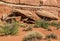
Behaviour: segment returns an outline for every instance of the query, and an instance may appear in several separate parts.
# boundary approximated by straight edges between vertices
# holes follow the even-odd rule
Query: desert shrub
[[[10,26],[6,25],[5,25],[3,29],[4,31],[5,36],[6,35],[10,34],[10,28],[11,30]]]
[[[60,21],[57,26],[57,30],[58,29],[60,28]]]
[[[1,36],[5,34],[4,33],[3,26],[0,26],[0,34]]]
[[[10,34],[13,35],[17,34],[18,30],[18,23],[17,22],[13,22],[13,23],[8,26],[10,27],[6,27],[9,29],[6,30],[10,30]]]
[[[59,24],[53,21],[53,22],[49,24],[52,26],[57,26]]]
[[[41,27],[45,29],[49,29],[48,28],[49,25],[47,21],[43,20],[38,20],[37,22],[36,20],[35,27]]]
[[[15,23],[9,24],[8,23],[4,24],[3,27],[2,25],[0,29],[2,29],[0,31],[1,35],[13,35],[17,34],[18,30],[18,25]]]
[[[31,40],[35,41],[40,40],[42,39],[42,35],[38,32],[33,32],[35,31],[28,33],[23,39],[23,41],[33,41]]]
[[[50,23],[51,26],[55,26],[58,30],[60,27],[60,22],[58,23],[53,21],[54,22]]]
[[[50,38],[54,39],[57,39],[57,36],[56,35],[52,33],[52,34],[47,35],[46,38],[48,39],[52,39]]]

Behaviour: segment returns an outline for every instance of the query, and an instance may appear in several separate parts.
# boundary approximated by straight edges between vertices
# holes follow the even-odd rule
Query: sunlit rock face
[[[0,4],[0,19],[4,14],[4,16],[10,14],[12,10],[10,7],[2,4]]]
[[[57,0],[43,0],[44,5],[48,5],[57,6]]]
[[[1,0],[8,3],[13,3],[18,4],[19,2],[19,0]]]
[[[60,0],[57,0],[58,4],[56,5],[59,7],[58,10],[58,15],[60,18]]]
[[[60,0],[57,0],[58,4],[57,4],[59,8],[60,6]]]
[[[21,4],[21,5],[33,5],[33,6],[40,6],[40,5],[44,5],[44,6],[42,6],[42,8],[41,9],[49,12],[52,13],[57,16],[60,15],[60,8],[54,7],[57,6],[60,7],[60,0],[1,0],[5,2],[8,2],[9,3]],[[2,11],[2,9],[1,8],[3,8],[3,6],[0,8],[1,9],[1,11],[0,11],[1,14],[1,11],[5,13],[10,13],[10,8],[8,9],[8,7],[4,6],[4,9],[6,8],[5,12],[4,10]],[[9,11],[7,12],[7,10]],[[1,5],[0,6],[1,6]],[[13,7],[14,8],[14,7]]]
[[[41,3],[39,1],[41,0],[20,0],[20,2],[25,4],[32,5],[39,5]]]
[[[3,1],[11,3],[22,4],[33,5],[52,5],[57,6],[57,0],[1,0]],[[58,1],[59,1],[60,0],[58,0]]]
[[[58,16],[58,10],[57,9],[59,8],[56,7],[44,6],[43,5],[41,9],[49,12],[54,14],[54,15]]]
[[[40,0],[3,0],[3,1],[11,3],[22,4],[34,5],[39,5],[40,1],[39,3]]]

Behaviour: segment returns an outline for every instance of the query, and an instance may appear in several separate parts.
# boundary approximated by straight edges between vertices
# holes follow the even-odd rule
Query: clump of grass
[[[3,36],[4,34],[3,26],[0,26],[0,35]]]
[[[6,23],[6,24],[3,25],[5,26],[1,26],[1,30],[0,31],[1,35],[13,35],[17,34],[18,30],[18,26],[17,23],[13,22],[15,23],[10,24]]]
[[[56,28],[59,29],[60,27],[60,22],[58,23],[53,21],[53,22],[49,24],[52,26],[58,27]]]
[[[35,22],[35,26],[33,27],[38,28],[40,28],[41,27],[48,30],[49,31],[50,31],[52,30],[47,27],[51,26],[55,26],[57,30],[60,28],[60,22],[58,23],[54,21],[50,23],[47,21],[43,20],[39,20]]]
[[[51,26],[55,26],[55,27],[59,24],[53,21],[54,22],[50,23]]]
[[[54,39],[57,39],[57,36],[56,35],[52,33],[52,34],[47,35],[46,38],[48,39],[52,39],[50,38]]]
[[[42,39],[42,35],[38,32],[33,32],[35,31],[28,33],[23,39],[23,41],[33,41],[31,40],[36,41],[37,41]]]
[[[45,29],[49,29],[48,28],[49,25],[47,21],[43,20],[38,20],[37,22],[36,20],[35,27],[41,27]]]

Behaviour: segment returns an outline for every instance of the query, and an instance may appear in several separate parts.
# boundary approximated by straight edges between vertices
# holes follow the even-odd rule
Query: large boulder
[[[45,6],[41,6],[41,9],[46,11],[50,12],[56,16],[58,16],[58,8],[56,7]]]
[[[36,13],[41,16],[46,17],[53,19],[59,19],[59,17],[50,12],[49,12],[45,10],[39,10],[41,11],[37,11]]]
[[[36,21],[36,20],[40,20],[41,19],[37,16],[39,15],[36,15],[36,13],[26,10],[15,9],[15,10],[13,11],[18,12],[21,14],[25,15],[27,17],[32,19]]]

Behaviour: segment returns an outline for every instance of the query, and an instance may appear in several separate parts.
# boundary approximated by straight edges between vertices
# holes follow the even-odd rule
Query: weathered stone
[[[13,3],[18,4],[19,2],[19,0],[1,0],[8,3]]]
[[[60,0],[57,0],[58,3],[57,6],[60,7]]]
[[[41,3],[39,1],[41,0],[20,0],[20,3],[31,5],[39,5]]]
[[[46,6],[42,6],[41,10],[44,10],[54,14],[54,15],[58,16],[58,8],[56,7],[52,7]]]
[[[8,6],[1,4],[0,7],[0,19],[3,15],[4,19],[8,14],[10,14],[12,10],[13,9]]]
[[[15,9],[15,11],[19,12],[30,18],[34,20],[39,20],[40,18],[36,15],[37,14],[30,11],[26,10]]]
[[[48,5],[53,6],[57,6],[57,0],[43,0],[43,5]]]
[[[36,13],[41,16],[46,17],[53,19],[59,19],[59,17],[55,15],[54,14],[44,10],[39,10],[41,11],[37,11]]]

